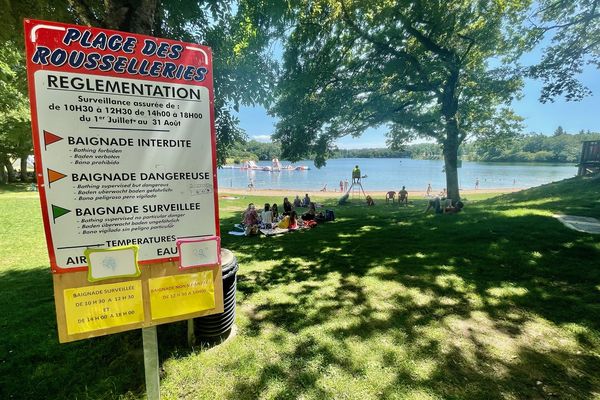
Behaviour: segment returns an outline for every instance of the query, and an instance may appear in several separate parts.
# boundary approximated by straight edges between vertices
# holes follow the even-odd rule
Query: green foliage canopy
[[[523,12],[529,5],[529,1],[426,1],[319,0],[301,3],[295,12],[296,25],[292,29],[285,47],[283,71],[277,92],[277,100],[272,112],[281,118],[275,136],[281,143],[284,159],[297,160],[310,153],[315,154],[315,163],[322,166],[331,154],[335,139],[346,135],[359,136],[365,129],[386,124],[389,128],[389,144],[395,147],[417,137],[433,138],[443,146],[447,175],[447,185],[451,197],[458,198],[457,153],[459,145],[469,136],[513,135],[519,126],[519,118],[507,107],[522,85],[521,80],[499,61],[519,48],[517,38],[507,26],[520,23]]]
[[[25,72],[22,51],[16,47],[14,42],[8,41],[0,49],[0,169],[7,168],[11,172],[11,158],[26,157],[32,152],[32,143],[29,113],[29,104],[27,95]],[[9,181],[14,177],[8,176]],[[0,172],[0,176],[5,175]]]
[[[478,142],[466,144],[463,149],[463,153],[467,159],[479,161],[531,162],[576,163],[579,161],[580,154],[583,141],[592,140],[600,140],[600,133],[585,132],[581,131],[576,134],[569,134],[563,131],[560,135],[547,136],[539,133],[519,135],[516,139],[505,145],[487,145],[486,143]]]
[[[531,30],[534,40],[533,45],[539,44],[547,36],[551,36],[551,44],[545,48],[541,62],[530,68],[529,73],[534,78],[542,80],[543,86],[540,98],[542,102],[554,101],[555,97],[564,96],[567,101],[578,101],[592,92],[578,80],[578,76],[583,70],[584,65],[589,64],[600,69],[600,0],[538,0],[537,7],[530,18],[532,26]]]
[[[219,164],[224,161],[232,144],[243,139],[246,135],[239,127],[234,111],[238,110],[240,105],[252,106],[268,102],[275,82],[275,63],[272,59],[268,46],[270,39],[264,28],[271,20],[265,16],[280,13],[277,7],[272,8],[270,3],[245,0],[222,2],[215,0],[194,1],[162,0],[150,1],[128,0],[24,0],[4,0],[6,7],[2,7],[2,16],[7,28],[0,31],[0,43],[15,43],[18,49],[23,48],[22,18],[28,17],[109,28],[204,44],[211,47],[213,51],[215,98],[215,120],[217,135],[217,152]],[[26,81],[21,77],[23,85]]]

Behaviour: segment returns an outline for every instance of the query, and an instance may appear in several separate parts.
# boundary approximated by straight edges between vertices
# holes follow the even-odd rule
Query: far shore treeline
[[[462,144],[459,150],[459,156],[462,160],[473,161],[500,162],[536,162],[559,163],[578,163],[581,150],[581,142],[589,140],[600,140],[600,133],[596,132],[584,131],[574,134],[570,134],[564,131],[562,127],[558,127],[552,136],[539,133],[522,134],[510,141],[503,144],[496,143],[489,145],[482,141],[471,142]],[[443,159],[442,147],[435,143],[420,143],[408,145],[401,149],[379,148],[345,149],[335,149],[330,158],[401,158],[424,159]],[[281,157],[281,147],[276,143],[264,143],[252,140],[242,143],[237,143],[231,152],[228,163],[240,163],[247,160],[266,161]]]

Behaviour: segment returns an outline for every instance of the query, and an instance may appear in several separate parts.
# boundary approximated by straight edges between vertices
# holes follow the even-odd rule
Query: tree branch
[[[428,78],[424,72],[420,63],[413,55],[395,48],[389,43],[377,39],[377,38],[362,30],[351,17],[347,9],[343,0],[340,2],[343,13],[344,19],[351,29],[356,34],[365,40],[381,50],[386,51],[390,54],[408,62],[415,70],[423,82],[423,85],[427,85],[428,90],[436,91],[437,86],[430,83]]]
[[[437,43],[414,27],[410,23],[403,14],[399,13],[397,15],[402,23],[404,28],[428,50],[438,55],[447,61],[451,62],[455,62],[455,54],[449,50],[437,44]]]
[[[463,54],[461,55],[460,60],[461,63],[464,62],[464,61],[471,50],[475,43],[475,41],[473,38],[460,34],[457,35],[461,38],[469,41],[469,44],[467,48]]]
[[[77,17],[86,25],[91,26],[101,26],[101,22],[96,16],[92,8],[86,1],[82,0],[68,0],[68,3],[73,9],[76,13]]]

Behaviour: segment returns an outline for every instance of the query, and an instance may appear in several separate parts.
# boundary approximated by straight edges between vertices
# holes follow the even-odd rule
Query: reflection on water
[[[230,188],[246,188],[251,181],[256,189],[290,189],[321,190],[326,184],[328,191],[339,191],[339,182],[346,179],[351,183],[351,172],[355,165],[359,165],[363,175],[367,175],[362,182],[366,190],[398,190],[402,185],[412,190],[425,190],[429,182],[435,190],[445,187],[445,175],[443,171],[443,161],[439,160],[396,159],[331,159],[324,168],[317,169],[311,161],[302,161],[296,165],[309,165],[311,169],[307,171],[291,171],[271,172],[252,170],[230,169],[218,169],[219,188],[223,189]],[[477,178],[480,189],[503,188],[526,188],[572,177],[577,173],[577,167],[571,164],[511,163],[489,163],[464,161],[458,171],[461,189],[474,189]],[[258,166],[270,166],[271,162],[259,162]]]

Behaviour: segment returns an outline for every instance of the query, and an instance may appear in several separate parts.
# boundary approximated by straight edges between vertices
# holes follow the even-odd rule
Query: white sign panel
[[[176,239],[219,236],[218,223],[214,123],[212,108],[212,68],[209,48],[198,45],[112,31],[58,24],[38,24],[28,31],[28,70],[33,113],[32,120],[37,173],[51,263],[53,271],[78,270],[87,266],[84,250],[139,245],[138,259],[142,263],[166,261],[178,258]]]

